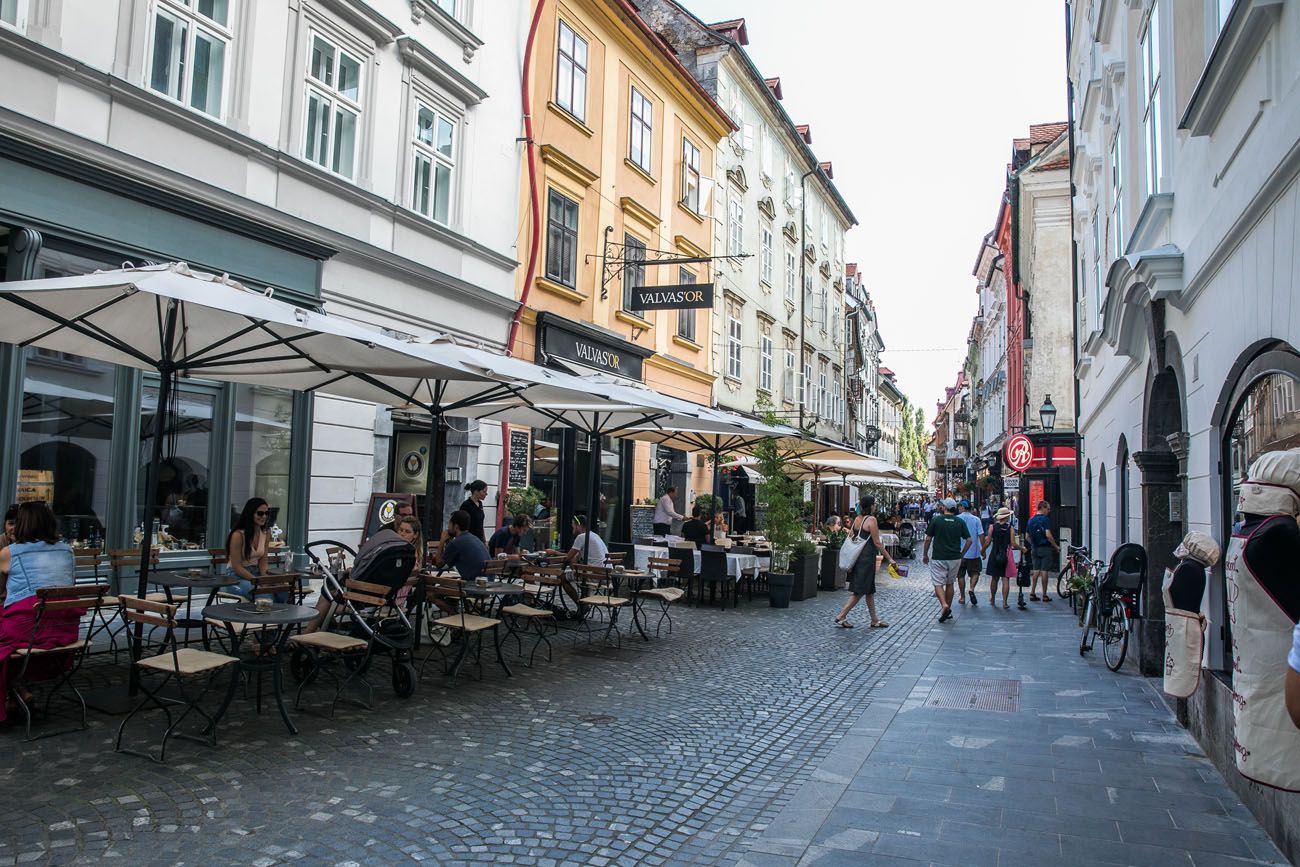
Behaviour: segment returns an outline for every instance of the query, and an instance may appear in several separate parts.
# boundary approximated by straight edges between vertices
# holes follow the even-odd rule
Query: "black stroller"
[[[321,592],[331,602],[319,630],[354,639],[351,652],[338,653],[351,674],[339,684],[336,700],[348,680],[360,677],[369,667],[377,652],[390,656],[392,687],[397,698],[409,698],[415,691],[416,674],[412,659],[416,630],[396,596],[412,573],[415,557],[414,547],[391,531],[381,531],[369,538],[359,554],[339,542],[324,540],[309,544],[305,549],[313,564],[313,571],[325,581]],[[296,646],[290,661],[292,674],[299,683],[308,683],[321,669],[321,649],[308,646]],[[352,555],[353,565],[349,570],[346,564],[348,555]]]
[[[905,520],[901,524],[897,531],[898,541],[898,552],[901,557],[906,558],[911,558],[914,553],[916,534],[915,528],[912,522]]]

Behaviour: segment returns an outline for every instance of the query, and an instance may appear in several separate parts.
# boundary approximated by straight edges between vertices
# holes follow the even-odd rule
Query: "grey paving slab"
[[[993,864],[1002,867],[1054,864],[1217,865],[1285,862],[1188,734],[1178,726],[1152,684],[1130,675],[1110,673],[1100,661],[1077,656],[1077,633],[1066,605],[1035,605],[1025,612],[961,608],[954,623],[932,626],[907,663],[883,684],[895,702],[875,704],[871,726],[880,727],[882,713],[893,713],[834,808],[826,812],[800,863],[878,863],[878,857],[934,864]],[[926,700],[941,676],[1013,680],[1020,686],[1020,709],[1011,713],[929,707]],[[804,830],[825,790],[795,794],[788,809],[799,809]]]

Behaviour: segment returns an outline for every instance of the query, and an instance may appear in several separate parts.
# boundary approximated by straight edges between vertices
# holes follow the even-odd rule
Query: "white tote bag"
[[[840,549],[838,557],[838,567],[841,572],[848,573],[853,569],[866,544],[865,539],[854,536],[845,540]]]

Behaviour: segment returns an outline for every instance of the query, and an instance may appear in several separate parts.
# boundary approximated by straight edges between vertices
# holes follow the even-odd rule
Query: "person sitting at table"
[[[3,598],[3,607],[0,611],[0,696],[8,697],[9,691],[6,681],[9,657],[20,649],[25,649],[32,642],[38,590],[53,587],[67,587],[75,584],[75,556],[70,546],[59,539],[56,518],[45,502],[29,502],[19,505],[15,511],[12,541],[0,551],[0,594]],[[46,649],[70,644],[78,639],[80,621],[85,609],[76,608],[47,612],[42,619],[40,635],[36,638],[36,647]],[[5,701],[0,700],[0,722],[6,719]],[[30,704],[32,694],[24,689],[22,699]],[[59,662],[68,663],[66,656]]]
[[[608,549],[604,541],[597,532],[589,532],[587,526],[587,517],[582,515],[575,515],[572,520],[572,525],[575,538],[566,557],[566,563],[599,564],[604,564],[608,558]]]
[[[489,556],[496,557],[505,552],[509,559],[518,560],[525,551],[521,543],[523,535],[527,533],[531,525],[530,519],[525,515],[516,515],[508,525],[504,526],[494,533],[488,544]]]
[[[398,519],[395,526],[395,530],[398,536],[413,546],[415,555],[411,573],[404,587],[398,592],[397,599],[398,604],[403,602],[412,589],[417,583],[424,564],[424,552],[425,546],[420,522],[412,515],[406,515]]]
[[[266,527],[271,509],[266,500],[254,497],[247,501],[226,541],[227,564],[224,569],[224,576],[238,579],[221,589],[251,598],[253,594],[253,579],[268,574],[268,548],[269,534]],[[288,592],[273,593],[275,602],[288,602]]]
[[[448,541],[443,547],[440,558],[441,570],[455,569],[462,580],[474,580],[482,574],[484,563],[490,558],[483,540],[473,533],[471,516],[463,510],[457,510],[450,516],[447,532]]]
[[[12,504],[6,511],[4,519],[4,530],[2,535],[0,535],[0,550],[13,543],[17,513],[19,508],[18,504]]]
[[[728,524],[724,513],[720,510],[715,512],[712,518],[712,533],[715,540],[724,540],[728,537],[729,529]]]
[[[695,505],[692,509],[691,518],[684,523],[681,529],[681,534],[684,540],[694,543],[698,547],[708,543],[708,537],[709,529],[707,523],[701,518],[702,512],[699,506]]]

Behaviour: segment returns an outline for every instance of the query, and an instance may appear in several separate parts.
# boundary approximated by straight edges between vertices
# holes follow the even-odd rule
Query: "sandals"
[[[834,622],[837,627],[849,629],[854,628],[854,624],[846,619],[835,617]]]
[[[870,624],[870,628],[877,629],[881,629],[889,627],[889,623],[882,621],[878,621]]]
[[[1038,596],[1034,594],[1032,594],[1028,597],[1030,601],[1040,601]]]

